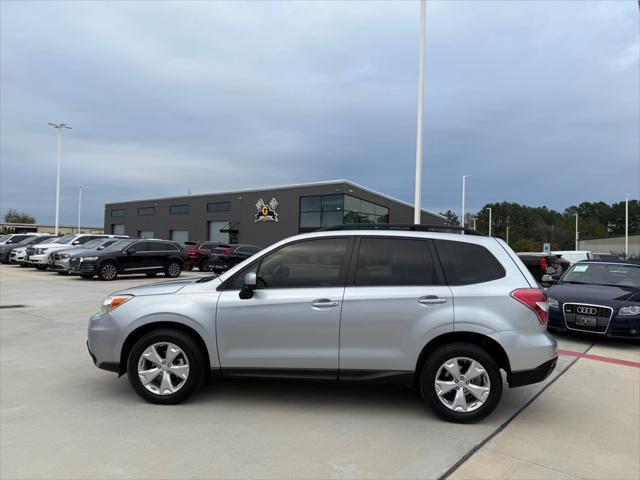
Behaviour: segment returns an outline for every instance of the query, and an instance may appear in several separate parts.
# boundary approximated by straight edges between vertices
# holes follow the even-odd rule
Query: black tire
[[[56,272],[60,275],[68,275],[68,272],[66,271],[58,271]]]
[[[192,271],[194,267],[194,265],[192,264],[190,264],[185,267],[185,270],[190,271]]]
[[[157,275],[157,272],[151,272],[144,274],[149,277],[153,277]]]
[[[94,275],[92,274],[81,274],[80,276],[84,279],[92,279]]]
[[[201,261],[198,267],[199,269],[199,271],[204,272],[209,271],[208,261],[206,259]]]
[[[48,266],[46,265],[36,265],[35,268],[40,271],[46,271],[48,268]]]
[[[176,278],[180,276],[182,269],[182,265],[179,261],[171,260],[165,265],[164,272],[165,276],[169,278]]]
[[[118,268],[116,264],[112,262],[105,262],[98,267],[97,273],[99,280],[110,281],[116,279],[118,275]]]
[[[205,356],[195,340],[189,335],[180,331],[171,329],[159,329],[146,334],[134,344],[129,354],[127,362],[127,369],[129,381],[137,394],[150,403],[166,405],[171,405],[181,403],[191,396],[202,384],[205,377],[206,366],[205,361]],[[188,377],[180,388],[175,393],[163,395],[149,391],[142,383],[138,374],[138,364],[143,353],[148,347],[154,344],[163,342],[172,343],[181,349],[189,366]],[[163,373],[154,379],[154,382],[160,382]],[[172,379],[180,379],[172,376]]]
[[[483,349],[473,344],[467,343],[453,343],[440,347],[432,352],[426,360],[420,373],[420,391],[423,398],[435,413],[446,420],[457,423],[471,423],[483,419],[497,407],[502,394],[503,386],[502,375],[494,359]],[[484,368],[488,376],[490,384],[489,394],[483,404],[473,411],[467,412],[454,411],[442,403],[436,391],[435,383],[438,372],[445,362],[456,357],[464,357],[480,363]],[[468,392],[465,397],[473,400],[473,396]],[[456,394],[455,390],[451,390],[454,396]],[[466,387],[462,386],[455,389],[464,388]]]

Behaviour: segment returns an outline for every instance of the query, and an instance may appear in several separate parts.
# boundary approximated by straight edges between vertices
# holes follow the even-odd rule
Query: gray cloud
[[[22,208],[44,222],[53,220],[55,187],[55,134],[45,123],[65,120],[75,128],[66,133],[62,189],[62,222],[75,222],[77,185],[85,186],[85,220],[100,225],[104,202],[152,196],[202,192],[345,177],[411,202],[415,151],[418,2],[71,2],[0,2],[1,208]],[[627,191],[640,195],[639,11],[636,2],[569,2],[431,1],[428,6],[424,204],[434,210],[459,209],[460,175],[471,174],[468,204],[473,209],[491,201],[509,200],[558,208],[588,200],[619,201]]]

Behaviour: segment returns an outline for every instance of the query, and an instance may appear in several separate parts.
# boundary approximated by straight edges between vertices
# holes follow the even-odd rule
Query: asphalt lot
[[[449,473],[456,478],[640,478],[640,368],[577,357],[573,354],[561,355],[555,372],[545,383],[506,391],[496,412],[480,424],[458,425],[443,422],[425,407],[417,394],[398,386],[239,380],[212,380],[189,403],[168,407],[145,404],[130,388],[127,379],[94,368],[85,346],[87,318],[111,291],[151,281],[146,277],[129,277],[107,283],[10,266],[0,265],[0,306],[20,305],[24,307],[0,309],[0,478],[437,478]],[[640,362],[638,345],[562,336],[560,349]]]

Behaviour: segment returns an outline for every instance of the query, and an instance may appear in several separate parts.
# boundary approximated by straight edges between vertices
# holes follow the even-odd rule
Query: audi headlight
[[[101,308],[101,312],[104,314],[108,313],[112,311],[116,308],[128,301],[134,297],[131,295],[118,295],[114,296],[108,296],[103,302]]]
[[[35,250],[35,254],[39,255],[42,254],[46,253],[47,249],[45,248],[38,248]]]
[[[556,308],[556,309],[560,308],[559,302],[557,299],[550,297],[548,297],[548,304],[550,308]]]
[[[81,260],[84,261],[97,261],[98,259],[98,257],[96,256],[89,256],[85,257],[81,257]]]
[[[625,306],[620,309],[619,314],[619,315],[624,316],[639,315],[640,313],[640,306],[636,305],[632,305],[634,306]]]
[[[60,257],[63,258],[69,258],[70,256],[70,254],[60,254]]]

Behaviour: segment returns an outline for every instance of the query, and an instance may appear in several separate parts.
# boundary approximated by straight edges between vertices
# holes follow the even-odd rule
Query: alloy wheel
[[[448,360],[441,365],[436,374],[434,387],[438,398],[442,404],[452,411],[467,413],[478,409],[486,402],[489,397],[491,385],[488,373],[483,365],[476,360],[466,357],[455,357]]]
[[[103,278],[107,280],[111,280],[115,278],[117,275],[117,268],[112,264],[107,264],[102,267],[101,272]]]
[[[189,376],[189,361],[183,350],[175,344],[167,342],[159,342],[151,345],[144,350],[139,359],[138,364],[138,376],[142,385],[149,391],[159,396],[170,395],[176,393],[185,385]]]
[[[180,275],[181,270],[180,266],[176,263],[172,263],[168,266],[167,270],[170,277],[176,277]]]

